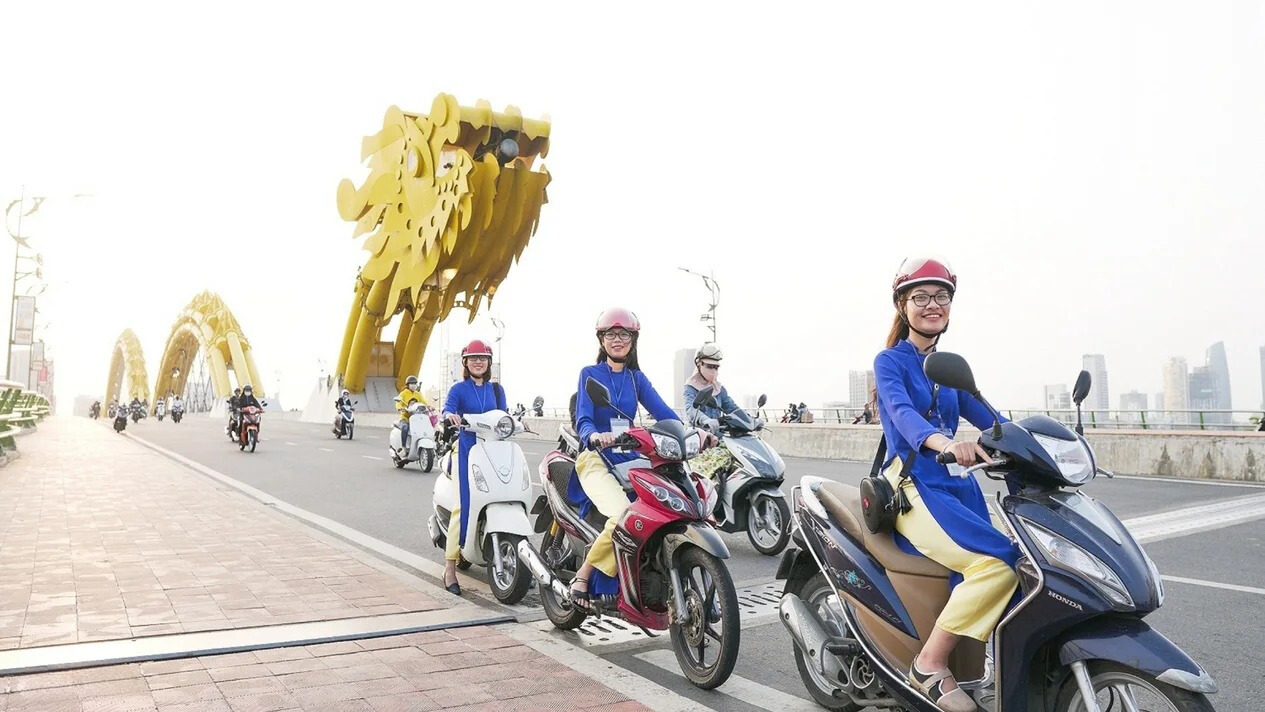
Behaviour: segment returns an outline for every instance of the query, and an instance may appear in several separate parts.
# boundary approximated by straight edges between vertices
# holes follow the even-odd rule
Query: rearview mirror
[[[758,399],[757,404],[757,408],[762,408],[767,402],[767,394],[761,394]]]
[[[604,385],[591,376],[586,379],[585,386],[585,392],[595,406],[602,407],[608,407],[611,405],[609,391]]]
[[[715,405],[715,400],[713,395],[714,387],[709,385],[697,391],[691,404],[696,408]]]
[[[930,380],[939,385],[965,391],[973,396],[978,392],[970,366],[961,355],[948,352],[935,352],[927,356],[924,366],[924,371]]]
[[[1091,374],[1086,370],[1081,370],[1075,383],[1072,396],[1073,403],[1079,406],[1086,398],[1090,390],[1092,382]]]

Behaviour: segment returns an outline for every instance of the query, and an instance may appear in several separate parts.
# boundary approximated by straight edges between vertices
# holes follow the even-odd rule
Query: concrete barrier
[[[1265,434],[1250,432],[1107,430],[1088,430],[1087,438],[1093,447],[1100,466],[1120,474],[1252,482],[1265,482]],[[760,435],[783,456],[868,462],[873,459],[881,432],[878,426],[859,426],[832,424],[770,424]],[[524,422],[540,435],[523,437],[549,441],[555,440],[563,418],[525,418]],[[979,437],[975,428],[962,428],[958,438]]]

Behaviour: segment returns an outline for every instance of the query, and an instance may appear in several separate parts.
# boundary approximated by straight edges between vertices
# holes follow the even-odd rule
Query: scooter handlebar
[[[954,453],[950,452],[942,452],[936,456],[936,461],[941,464],[953,464],[957,463],[957,459]]]

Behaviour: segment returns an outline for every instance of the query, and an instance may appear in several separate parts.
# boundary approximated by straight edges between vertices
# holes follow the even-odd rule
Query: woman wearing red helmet
[[[909,672],[909,682],[926,694],[939,708],[951,712],[974,712],[977,704],[959,687],[948,669],[948,657],[961,635],[986,642],[1016,590],[1018,580],[1013,570],[1019,552],[1007,536],[992,526],[980,486],[972,477],[955,477],[934,458],[942,452],[953,452],[961,466],[989,458],[974,441],[953,442],[961,416],[982,430],[994,423],[991,413],[969,393],[932,384],[923,372],[923,363],[947,329],[958,278],[944,261],[925,258],[909,258],[901,266],[894,281],[892,296],[896,310],[886,349],[877,356],[874,363],[879,412],[888,447],[885,477],[907,497],[910,507],[896,517],[896,539],[902,550],[927,556],[951,570],[951,596]]]
[[[499,383],[488,383],[491,368],[492,348],[482,340],[474,340],[462,349],[463,380],[449,389],[443,410],[444,417],[455,425],[459,425],[463,415],[484,413],[493,410],[507,410],[507,402],[503,388]],[[467,456],[477,439],[473,432],[462,431],[458,439],[459,505],[452,511],[447,537],[444,583],[449,592],[460,595],[461,590],[457,580],[457,565],[468,528],[469,484],[467,466]]]
[[[593,543],[572,584],[572,599],[579,607],[587,607],[589,578],[595,568],[612,577],[616,575],[616,563],[611,536],[620,516],[630,503],[621,485],[607,465],[630,461],[639,457],[636,453],[599,453],[597,449],[610,446],[618,436],[632,425],[618,413],[634,416],[640,404],[657,420],[679,420],[674,411],[665,403],[639,368],[637,356],[637,343],[640,327],[637,317],[627,309],[615,308],[601,313],[596,324],[596,335],[600,346],[596,364],[583,368],[579,376],[576,410],[576,429],[581,442],[588,445],[576,460],[576,474],[585,494],[607,519],[605,527]],[[585,383],[591,375],[608,389],[613,407],[597,407],[586,393]]]

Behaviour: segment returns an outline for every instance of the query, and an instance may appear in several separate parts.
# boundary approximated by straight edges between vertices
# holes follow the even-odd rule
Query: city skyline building
[[[1067,410],[1072,408],[1071,395],[1066,384],[1053,384],[1044,387],[1044,402],[1046,410]]]
[[[1212,403],[1208,408],[1228,411],[1232,409],[1231,389],[1228,365],[1224,342],[1219,341],[1210,346],[1205,353],[1206,364],[1211,374],[1214,388]],[[1231,421],[1231,413],[1213,413],[1205,415],[1205,421],[1214,423],[1227,424]]]
[[[674,377],[673,406],[678,412],[683,411],[685,407],[683,391],[685,383],[693,373],[694,369],[693,361],[697,350],[693,348],[683,348],[676,351],[674,355],[673,369]]]
[[[1171,357],[1163,368],[1163,381],[1164,409],[1171,412],[1170,421],[1176,424],[1185,424],[1187,420],[1187,414],[1176,412],[1188,410],[1189,373],[1186,359],[1181,357]]]
[[[1082,369],[1089,371],[1092,379],[1090,392],[1085,402],[1085,406],[1091,410],[1103,413],[1104,418],[1106,411],[1110,411],[1110,392],[1107,368],[1104,354],[1084,354],[1082,360]]]
[[[849,400],[846,406],[860,408],[869,402],[871,392],[876,384],[873,370],[849,370]]]

